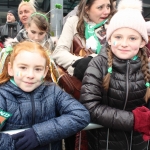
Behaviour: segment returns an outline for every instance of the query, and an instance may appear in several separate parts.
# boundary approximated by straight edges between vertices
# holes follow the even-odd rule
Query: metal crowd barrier
[[[83,129],[84,130],[89,130],[98,128],[102,128],[103,126],[97,124],[91,123],[89,123],[88,126]],[[11,135],[14,134],[21,132],[25,130],[30,129],[28,128],[24,129],[12,130],[7,131],[3,131],[0,133],[6,133]]]
[[[102,128],[103,126],[97,124],[91,123],[89,123],[88,126],[87,126],[82,130],[89,130],[98,128]],[[14,134],[21,132],[30,128],[26,128],[24,129],[13,130],[5,131],[0,132],[2,133],[6,133],[11,135]],[[51,144],[49,144],[49,150],[51,150]]]
[[[89,123],[88,126],[83,129],[84,130],[89,130],[98,128],[102,128],[104,126],[92,123]]]

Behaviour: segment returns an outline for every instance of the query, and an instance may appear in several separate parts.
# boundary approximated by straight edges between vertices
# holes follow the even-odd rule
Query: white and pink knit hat
[[[117,12],[111,19],[107,29],[107,40],[108,40],[114,31],[120,28],[125,27],[133,29],[140,33],[143,38],[147,43],[148,41],[148,37],[146,23],[143,17],[141,11],[142,13],[142,1],[140,0],[121,0],[118,5]]]

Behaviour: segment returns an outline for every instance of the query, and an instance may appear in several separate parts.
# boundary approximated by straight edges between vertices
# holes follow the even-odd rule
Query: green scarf
[[[17,86],[16,81],[15,83],[14,78],[10,78],[10,80],[13,84]]]
[[[85,22],[84,21],[85,27],[85,36],[86,40],[92,37],[94,37],[94,39],[96,42],[97,43],[96,50],[94,50],[97,55],[99,53],[101,49],[101,45],[98,39],[98,38],[95,33],[95,29],[99,28],[100,27],[106,23],[107,19],[103,21],[98,24],[94,25],[94,26],[89,24]]]

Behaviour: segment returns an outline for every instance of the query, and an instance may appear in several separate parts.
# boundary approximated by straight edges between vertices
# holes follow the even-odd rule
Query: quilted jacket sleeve
[[[0,149],[3,150],[15,150],[14,141],[13,139],[12,141],[11,135],[2,133],[0,133]]]
[[[91,117],[91,122],[102,125],[103,126],[116,129],[120,129],[126,131],[130,131],[131,129],[132,131],[134,118],[132,112],[124,111],[119,109],[113,108],[108,106],[107,103],[108,100],[106,96],[104,97],[103,98],[104,91],[103,93],[102,81],[107,72],[107,63],[106,58],[105,58],[101,56],[96,56],[98,57],[93,58],[88,67],[84,75],[81,91],[80,102],[89,110]]]
[[[0,135],[0,149],[3,150],[7,150],[5,149],[10,150],[15,150],[14,144],[14,140],[12,140],[11,135],[7,134],[1,132]],[[6,108],[6,104],[4,99],[0,94],[0,109],[5,110],[3,111],[7,111]]]
[[[42,123],[36,124],[33,127],[33,128],[37,135],[38,140],[40,143],[40,145],[45,145],[52,142],[57,141],[70,136],[76,133],[86,127],[90,121],[90,117],[89,112],[83,105],[71,96],[56,86],[55,88],[54,97],[56,105],[56,110],[59,110],[59,117],[56,117]]]

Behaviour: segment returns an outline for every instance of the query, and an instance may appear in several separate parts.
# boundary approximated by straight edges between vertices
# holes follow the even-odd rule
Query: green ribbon
[[[150,83],[148,82],[147,81],[145,85],[148,89],[150,87]]]
[[[136,55],[131,59],[133,60],[137,60],[138,56]]]
[[[0,61],[0,72],[1,74],[4,66],[5,61],[7,57],[13,50],[12,45],[11,47],[10,45],[6,47],[5,50],[5,51]]]
[[[112,71],[112,67],[109,67],[108,70],[108,71],[111,75]]]

